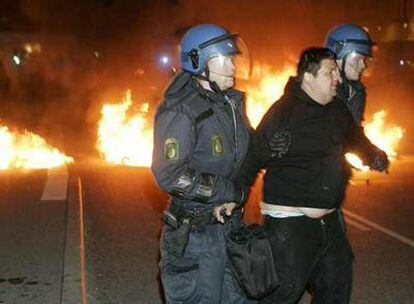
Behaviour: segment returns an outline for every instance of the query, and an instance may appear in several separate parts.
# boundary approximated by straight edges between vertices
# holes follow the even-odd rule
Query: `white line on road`
[[[45,184],[45,186],[42,194],[41,201],[64,200],[68,199],[67,198],[68,175],[68,171],[66,166],[60,166],[62,167],[52,168],[48,169],[48,178]]]
[[[85,261],[85,252],[84,231],[83,210],[83,205],[82,184],[81,179],[82,178],[78,177],[78,185],[79,193],[78,191],[79,199],[79,204],[80,222],[80,226],[79,230],[80,234],[80,261],[81,280],[80,284],[82,299],[82,304],[86,304],[87,302],[86,291],[86,282]]]
[[[371,221],[363,217],[353,213],[347,210],[343,209],[343,211],[345,215],[353,218],[363,223],[368,226],[369,226],[377,230],[382,232],[387,235],[392,237],[406,244],[411,247],[414,247],[414,241],[400,234],[382,226]]]
[[[84,232],[83,209],[82,182],[78,176],[77,184],[71,183],[70,191],[68,197],[67,206],[64,251],[64,261],[62,287],[61,304],[86,304],[86,291],[85,268],[85,251]]]
[[[352,226],[354,226],[354,227],[363,231],[370,231],[371,229],[371,228],[358,222],[353,220],[348,217],[345,217],[345,219],[346,223]]]

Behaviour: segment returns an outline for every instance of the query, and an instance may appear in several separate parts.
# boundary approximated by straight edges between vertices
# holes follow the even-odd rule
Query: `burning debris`
[[[139,109],[132,111],[131,107],[132,105],[131,91],[127,89],[124,100],[121,104],[105,104],[100,112],[102,116],[98,126],[98,135],[97,148],[105,160],[112,163],[133,166],[140,166],[149,167],[151,163],[153,142],[152,144],[152,127],[149,126],[146,118],[149,108],[149,103],[143,103]]]
[[[73,162],[73,158],[65,155],[49,145],[44,139],[37,135],[25,130],[23,134],[20,134],[16,132],[11,132],[8,127],[0,124],[0,170],[13,169],[36,169],[57,167],[67,163]]]
[[[403,136],[404,131],[401,127],[393,125],[386,125],[385,118],[387,114],[386,110],[382,110],[374,113],[372,120],[366,123],[364,127],[365,133],[371,142],[386,152],[391,161],[396,158],[397,154],[397,148],[399,143]],[[362,161],[355,155],[351,153],[347,153],[346,156],[347,160],[352,166],[361,171],[365,172],[369,171],[369,166],[362,166]]]

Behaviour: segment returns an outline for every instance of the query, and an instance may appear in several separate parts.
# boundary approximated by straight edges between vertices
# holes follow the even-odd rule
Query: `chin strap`
[[[210,86],[211,89],[216,93],[220,94],[224,94],[224,90],[223,92],[219,87],[216,82],[210,80],[210,72],[207,66],[205,69],[205,72],[206,76],[202,75],[201,74],[196,76],[196,77],[200,79],[208,82]]]
[[[344,82],[345,83],[349,83],[349,81],[347,77],[346,76],[345,70],[346,62],[347,58],[349,54],[348,54],[344,56],[340,70],[340,75],[342,79]]]

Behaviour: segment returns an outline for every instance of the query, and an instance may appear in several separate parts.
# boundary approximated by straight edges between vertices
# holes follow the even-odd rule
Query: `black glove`
[[[389,166],[389,162],[387,154],[383,151],[379,151],[381,152],[378,152],[374,159],[369,166],[371,169],[380,172],[387,171],[387,170]]]
[[[284,155],[288,153],[290,147],[292,142],[292,136],[290,132],[288,131],[278,131],[273,134],[273,135],[269,143],[269,147],[271,152],[271,158],[280,158]]]

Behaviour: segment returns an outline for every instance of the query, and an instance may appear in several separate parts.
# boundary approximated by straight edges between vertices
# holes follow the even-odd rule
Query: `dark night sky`
[[[207,0],[155,0],[151,1],[127,0],[2,0],[0,6],[0,30],[10,30],[73,35],[87,43],[103,47],[125,58],[142,57],[147,59],[158,50],[166,48],[173,49],[185,29],[194,24],[212,22],[226,27],[243,35],[253,54],[259,59],[280,61],[291,53],[297,54],[304,46],[320,44],[326,32],[330,27],[340,23],[349,22],[372,26],[384,26],[401,16],[401,7],[404,2],[408,3],[407,7],[411,12],[414,8],[410,1],[404,0],[343,0],[339,1],[325,0],[260,1],[253,0],[235,1]]]
[[[243,35],[248,45],[252,46],[254,53],[260,58],[265,57],[267,61],[278,56],[286,56],[286,52],[296,52],[305,46],[321,43],[327,30],[334,25],[346,22],[351,22],[370,26],[385,25],[400,17],[402,4],[406,2],[408,11],[412,11],[414,7],[408,0],[343,0],[339,1],[325,0],[257,1],[253,0],[235,1],[207,0],[155,0],[151,1],[127,0],[2,0],[0,6],[0,30],[11,30],[60,34],[70,34],[89,43],[116,47],[120,53],[122,48],[127,57],[139,54],[152,53],[163,45],[176,44],[184,29],[195,24],[210,22],[224,26]],[[276,55],[268,56],[271,50],[278,50]]]

